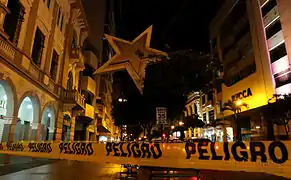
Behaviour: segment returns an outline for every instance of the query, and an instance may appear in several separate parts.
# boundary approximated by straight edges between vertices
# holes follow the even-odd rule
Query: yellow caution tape
[[[0,153],[5,154],[46,158],[61,159],[83,161],[90,161],[100,163],[133,164],[143,166],[154,166],[180,168],[208,169],[219,170],[242,171],[251,172],[264,172],[270,174],[291,178],[291,163],[289,159],[289,153],[291,149],[291,141],[238,142],[213,143],[207,142],[196,143],[190,141],[186,143],[155,143],[139,142],[101,143],[88,141],[84,142],[74,141],[70,142],[38,141],[21,141],[13,143],[0,143]]]

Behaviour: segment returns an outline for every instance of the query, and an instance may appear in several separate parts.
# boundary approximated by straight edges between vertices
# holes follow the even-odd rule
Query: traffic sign
[[[156,107],[156,114],[157,124],[167,124],[167,108],[163,107]]]

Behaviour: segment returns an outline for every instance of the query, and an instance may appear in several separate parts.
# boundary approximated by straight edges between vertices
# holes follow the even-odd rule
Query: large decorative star
[[[126,69],[131,77],[135,83],[140,92],[142,93],[143,85],[143,81],[145,77],[145,69],[150,59],[154,59],[156,57],[163,56],[167,56],[167,54],[161,51],[154,49],[150,48],[150,43],[152,30],[152,26],[147,29],[135,39],[131,42],[121,39],[105,34],[105,36],[112,47],[116,53],[116,54],[95,72],[100,74],[105,73],[123,70]]]

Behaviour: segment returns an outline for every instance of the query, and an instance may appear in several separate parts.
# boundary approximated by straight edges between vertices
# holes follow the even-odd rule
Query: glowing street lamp
[[[118,101],[121,102],[127,102],[127,99],[119,98]]]
[[[239,106],[243,105],[242,104],[242,102],[243,101],[240,100],[236,101],[236,105]]]
[[[171,129],[174,129],[176,127],[173,125],[172,124]]]
[[[181,120],[179,123],[180,126],[184,125],[184,124]]]

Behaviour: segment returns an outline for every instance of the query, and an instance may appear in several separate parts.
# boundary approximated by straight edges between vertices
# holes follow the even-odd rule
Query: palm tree
[[[268,101],[268,105],[266,106],[264,114],[268,120],[268,127],[270,132],[269,135],[271,140],[271,138],[273,139],[274,138],[274,134],[273,127],[274,124],[279,125],[284,127],[286,133],[286,137],[288,140],[289,136],[289,122],[291,118],[291,94],[282,95],[278,94],[274,94],[274,96]]]
[[[248,106],[246,103],[239,101],[235,102],[235,101],[228,100],[228,102],[224,103],[224,108],[223,106],[222,111],[232,111],[234,115],[234,119],[236,126],[237,132],[236,136],[236,140],[241,141],[242,139],[241,135],[241,131],[240,124],[238,120],[238,113],[240,113],[243,106],[244,107],[248,108]]]

